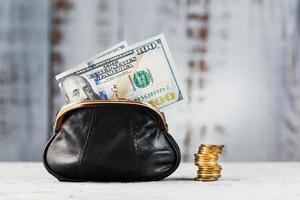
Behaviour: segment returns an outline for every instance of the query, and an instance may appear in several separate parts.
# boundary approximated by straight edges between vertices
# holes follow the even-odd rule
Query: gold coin
[[[209,155],[216,156],[221,156],[219,155],[223,152],[221,151],[213,151],[203,150],[199,150],[197,153],[198,156],[202,155],[203,156]]]
[[[209,160],[213,159],[211,160],[219,160],[219,157],[213,156],[206,156],[202,155],[200,156],[195,156],[195,158],[193,159],[197,160],[200,159]]]
[[[212,144],[201,144],[201,146],[207,146],[205,147],[215,146],[220,147],[224,147],[224,145]]]
[[[221,169],[223,168],[219,165],[201,165],[200,164],[199,169]]]
[[[219,166],[218,163],[219,162],[209,161],[201,162],[203,161],[198,161],[193,163],[195,163],[195,165],[199,166],[197,165],[202,166],[213,166],[211,167],[215,166]]]
[[[200,148],[199,147],[198,152],[213,152],[217,153],[218,152],[222,152],[223,150],[224,149],[214,148]]]
[[[215,159],[219,159],[219,155],[207,154],[209,155],[200,154],[202,155],[197,155],[193,156],[195,157],[195,159],[202,158],[206,159],[205,158]]]
[[[221,168],[220,164],[219,166],[218,163],[214,162],[213,162],[194,162],[195,165],[203,168]]]
[[[200,145],[199,148],[203,148],[212,149],[222,149],[225,147],[219,146],[208,146]]]
[[[200,159],[195,159],[194,162],[214,162],[218,163],[220,161],[217,159],[210,159],[206,158],[202,158]]]
[[[223,167],[219,167],[214,164],[209,165],[201,163],[195,163],[195,167],[196,165],[199,169],[204,170],[202,169],[206,170],[205,169],[211,170],[209,169],[214,169],[221,170],[222,168]]]
[[[203,175],[201,174],[208,175],[217,175],[215,174],[220,175],[221,175],[221,172],[217,170],[213,171],[205,171],[197,172],[198,175]]]
[[[201,167],[206,168],[220,168],[222,167],[218,164],[214,165],[210,165],[206,163],[202,165],[201,166]]]
[[[209,171],[201,171],[199,172],[198,170],[197,174],[221,174],[221,171],[217,170],[213,170]]]
[[[213,152],[206,152],[204,153],[200,153],[194,154],[195,157],[204,156],[220,156],[220,154],[216,154]]]
[[[217,173],[216,173],[214,174],[197,174],[199,178],[200,177],[219,177],[222,175]]]
[[[203,162],[197,161],[199,162],[195,162],[197,163],[201,164],[200,163],[204,165],[202,166],[215,166],[213,167],[217,166],[215,167],[221,167],[217,161],[207,161]],[[210,162],[213,163],[215,164],[210,164]]]
[[[203,155],[195,156],[194,159],[210,159],[219,160],[220,156],[216,155],[208,154],[210,155],[205,155],[201,154]]]
[[[208,160],[210,161],[205,161],[201,160],[203,161],[200,160],[198,161],[193,162],[196,164],[203,165],[218,165],[218,161]]]
[[[218,157],[221,155],[217,154],[209,153],[205,154],[201,153],[202,154],[194,154],[195,157],[203,157],[207,156],[214,157]]]
[[[223,149],[223,147],[213,146],[207,147],[209,146],[201,146],[197,148],[202,149]]]
[[[209,176],[199,175],[196,177],[201,178],[220,178],[221,176],[220,175],[218,176],[219,175],[213,176]]]
[[[197,173],[221,173],[221,170],[197,170]]]
[[[214,147],[223,148],[226,146],[222,145],[208,144],[201,144],[201,147]]]
[[[201,150],[206,151],[221,151],[224,149],[222,148],[211,148],[203,147],[199,147],[198,150],[201,151]]]
[[[200,146],[200,147],[197,148],[200,149],[210,149],[217,150],[221,150],[224,148],[220,147],[215,147],[211,146],[211,147]]]
[[[222,153],[222,150],[211,150],[203,149],[199,149],[197,153],[199,154],[206,155],[204,154],[209,154],[218,155]]]
[[[208,161],[212,161],[219,162],[219,159],[209,158],[195,158],[194,161],[205,161],[203,162]]]
[[[201,170],[206,170],[204,171],[208,170],[206,171],[215,170],[222,170],[222,168],[221,167],[217,167],[205,166],[198,166],[198,169]]]
[[[217,178],[202,178],[198,177],[194,179],[197,181],[201,181],[205,182],[212,181],[216,181],[219,179]]]
[[[219,163],[219,160],[217,159],[201,158],[202,159],[198,158],[200,159],[194,159],[194,162],[204,162],[205,163],[210,162],[214,162]]]
[[[221,177],[196,177],[198,178],[208,180],[212,179],[216,179],[216,180],[220,178]]]
[[[198,177],[221,177],[221,174],[197,174]]]
[[[196,156],[195,159],[196,160],[202,159],[205,160],[219,160],[219,157],[209,156]]]
[[[220,176],[221,174],[221,172],[219,171],[200,171],[202,172],[197,172],[198,175],[211,175],[211,176],[215,175]]]
[[[200,172],[202,173],[197,173],[199,177],[200,176],[221,176],[221,173],[219,172]]]
[[[198,176],[221,176],[221,173],[219,172],[212,172],[214,173],[210,172],[212,173],[207,172],[203,173],[205,172],[200,172],[202,173],[197,173]]]
[[[197,174],[197,177],[204,178],[220,178],[221,176],[221,174]]]
[[[215,170],[213,171],[201,171],[199,172],[198,170],[197,174],[200,175],[221,175],[221,171]]]

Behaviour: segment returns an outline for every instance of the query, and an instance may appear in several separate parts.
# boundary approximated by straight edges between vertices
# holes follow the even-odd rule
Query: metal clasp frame
[[[119,98],[118,93],[118,86],[117,85],[113,85],[113,88],[111,90],[113,91],[113,95],[111,99],[111,100],[115,101],[120,100],[123,98]]]

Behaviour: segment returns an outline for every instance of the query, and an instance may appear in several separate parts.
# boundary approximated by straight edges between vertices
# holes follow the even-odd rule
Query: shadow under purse
[[[54,128],[54,134],[46,146],[44,152],[43,163],[48,172],[61,181],[149,181],[160,180],[172,174],[177,168],[180,162],[180,151],[178,145],[169,133],[166,121],[164,115],[156,108],[149,104],[137,101],[123,99],[119,99],[115,93],[115,97],[111,100],[86,100],[79,102],[66,105],[61,108],[56,117]]]

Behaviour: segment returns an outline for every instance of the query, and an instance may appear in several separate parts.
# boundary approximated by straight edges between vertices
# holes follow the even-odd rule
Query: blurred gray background
[[[300,160],[300,49],[300,1],[296,0],[133,0],[91,0],[87,1],[71,0],[0,0],[0,161],[26,161],[41,160],[44,146],[51,134],[51,128],[56,111],[64,102],[53,76],[68,69],[93,55],[123,40],[131,44],[164,32],[189,97],[189,102],[168,110],[166,114],[171,133],[180,145],[184,161],[191,161],[200,143],[221,143],[226,145],[223,161],[271,161],[275,160],[288,161]]]

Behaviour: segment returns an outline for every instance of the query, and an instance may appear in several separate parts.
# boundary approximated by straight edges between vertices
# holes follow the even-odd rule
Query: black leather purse
[[[43,163],[48,172],[61,181],[151,181],[163,179],[168,176],[176,170],[180,162],[180,151],[178,146],[172,137],[168,132],[168,128],[164,115],[157,109],[149,104],[125,99],[120,99],[115,95],[116,98],[109,100],[88,100],[63,106],[57,114],[54,129],[54,134],[46,146],[44,152]]]

